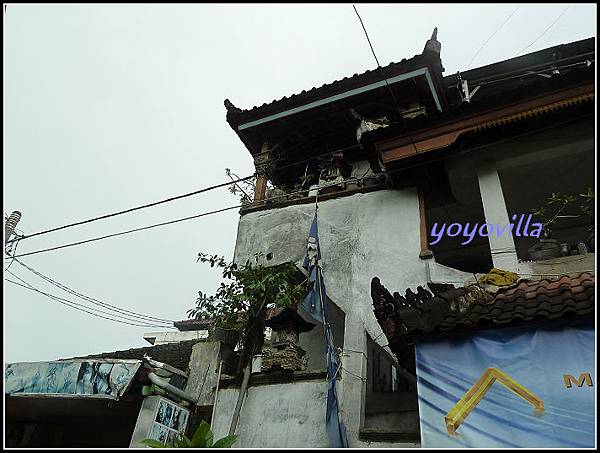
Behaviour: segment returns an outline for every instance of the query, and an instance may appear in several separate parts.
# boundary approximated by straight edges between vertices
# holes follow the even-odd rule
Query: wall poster
[[[177,434],[183,434],[187,425],[189,415],[189,411],[165,398],[161,398],[158,403],[148,438],[157,440],[165,444],[170,444]]]

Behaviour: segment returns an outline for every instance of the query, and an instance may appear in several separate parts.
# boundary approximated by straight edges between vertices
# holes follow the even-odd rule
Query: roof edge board
[[[240,131],[262,124],[323,105],[385,86],[387,80],[387,84],[392,84],[422,75],[426,77],[429,86],[435,101],[437,107],[441,112],[441,106],[430,75],[428,67],[423,67],[418,69],[376,82],[335,95],[325,98],[275,114],[239,125],[236,130]]]

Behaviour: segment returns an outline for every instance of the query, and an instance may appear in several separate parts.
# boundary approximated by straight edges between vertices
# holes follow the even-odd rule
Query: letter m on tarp
[[[580,373],[579,379],[575,379],[572,375],[566,374],[563,377],[564,384],[566,388],[571,388],[574,383],[577,387],[581,387],[585,384],[590,387],[594,386],[592,380],[590,373]]]

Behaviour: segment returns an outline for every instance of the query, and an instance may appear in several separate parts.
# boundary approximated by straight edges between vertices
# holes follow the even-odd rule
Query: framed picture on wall
[[[171,443],[176,436],[185,432],[189,416],[189,410],[165,398],[160,398],[158,405],[154,414],[153,421],[148,437],[159,441],[164,444]]]

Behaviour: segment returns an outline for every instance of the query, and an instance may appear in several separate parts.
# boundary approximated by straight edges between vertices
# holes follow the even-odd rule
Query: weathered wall
[[[384,347],[387,342],[373,314],[370,292],[370,280],[377,275],[386,287],[399,291],[425,284],[429,273],[437,281],[464,281],[469,275],[430,262],[428,270],[425,262],[419,259],[420,245],[418,197],[415,189],[400,190],[385,190],[324,201],[319,203],[318,213],[320,242],[323,262],[323,272],[328,296],[345,314],[344,350],[342,380],[339,385],[342,411],[349,435],[350,446],[366,446],[358,439],[364,405],[364,379],[367,375],[366,364],[366,333]],[[235,256],[236,261],[244,261],[259,252],[272,254],[272,259],[266,262],[274,266],[291,260],[301,266],[305,252],[308,233],[314,213],[314,204],[292,206],[245,214],[239,222]],[[263,404],[257,401],[258,408],[252,408],[253,400],[245,404],[246,410],[265,412]],[[323,412],[317,412],[316,423],[323,426]],[[280,438],[276,446],[293,446]]]
[[[273,384],[250,387],[240,415],[236,432],[239,438],[234,447],[262,448],[275,447],[291,447],[304,448],[329,446],[325,426],[325,419],[327,384],[326,380],[309,381],[281,384]],[[219,391],[212,427],[216,439],[227,435],[238,394],[240,388],[226,388]]]
[[[388,190],[356,195],[320,202],[318,210],[320,242],[323,262],[323,272],[328,295],[333,301],[348,317],[350,313],[364,322],[366,331],[382,345],[386,344],[380,336],[381,330],[373,314],[370,293],[370,280],[377,275],[386,287],[399,291],[425,284],[427,280],[427,263],[419,259],[420,244],[418,198],[415,189]],[[239,222],[234,260],[241,262],[252,258],[255,252],[272,253],[272,259],[265,262],[271,265],[292,261],[300,265],[304,258],[308,233],[314,213],[314,204],[304,204],[250,213],[243,216]],[[469,278],[469,274],[439,265],[429,260],[429,273],[435,282],[450,281],[459,284]]]
[[[372,337],[376,337],[380,331],[372,312],[370,292],[370,279],[377,275],[386,286],[399,289],[426,283],[425,264],[419,258],[419,223],[418,200],[415,190],[392,191],[386,190],[366,194],[360,194],[321,202],[318,209],[320,242],[323,261],[323,272],[328,295],[347,315],[351,311],[364,321]],[[307,237],[314,212],[314,205],[298,205],[246,214],[239,222],[235,256],[236,261],[250,260],[255,252],[272,253],[273,258],[268,263],[274,265],[289,261],[301,264],[305,254]]]

